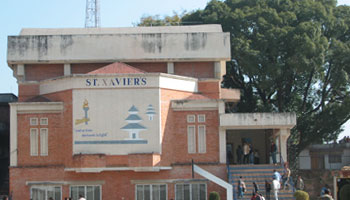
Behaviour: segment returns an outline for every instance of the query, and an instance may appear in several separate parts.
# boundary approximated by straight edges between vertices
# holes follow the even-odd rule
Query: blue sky
[[[22,28],[56,28],[79,27],[84,27],[85,19],[85,6],[86,0],[1,0],[0,25],[0,93],[13,93],[17,95],[18,91],[16,80],[12,77],[12,71],[7,65],[6,59],[7,39],[7,35],[18,35]],[[203,9],[209,0],[126,0],[101,0],[101,27],[129,27],[138,22],[143,15],[170,15],[175,11],[179,13],[185,10],[189,11],[199,9]],[[341,134],[350,136],[350,121],[345,126],[346,131]],[[337,3],[350,5],[350,0],[341,0]]]

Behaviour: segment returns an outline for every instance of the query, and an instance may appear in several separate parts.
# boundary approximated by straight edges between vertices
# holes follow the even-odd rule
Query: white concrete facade
[[[108,62],[113,62],[117,61],[121,62],[140,61],[144,62],[165,61],[228,61],[230,58],[230,38],[229,33],[217,32],[199,32],[195,33],[165,33],[111,34],[89,35],[32,35],[8,36],[8,43],[7,60],[9,65],[17,64],[42,63],[85,63]]]

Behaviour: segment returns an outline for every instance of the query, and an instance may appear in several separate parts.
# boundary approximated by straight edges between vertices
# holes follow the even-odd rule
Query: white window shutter
[[[33,156],[37,156],[38,154],[38,129],[36,128],[31,128],[30,131],[30,155]]]
[[[206,129],[205,125],[199,125],[198,128],[198,153],[206,153]]]
[[[188,153],[196,153],[196,147],[195,132],[195,126],[188,126]]]
[[[48,129],[46,128],[41,128],[40,131],[40,151],[41,149],[40,154],[42,156],[47,156],[48,154]]]

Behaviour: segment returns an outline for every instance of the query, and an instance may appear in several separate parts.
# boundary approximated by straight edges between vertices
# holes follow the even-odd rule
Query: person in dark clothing
[[[276,164],[277,162],[276,156],[277,152],[277,146],[276,145],[272,140],[271,144],[270,153],[272,158],[273,164]]]
[[[237,161],[238,164],[242,164],[243,162],[242,161],[243,151],[241,145],[238,145],[238,148],[236,149]]]
[[[258,193],[259,189],[259,187],[256,183],[255,180],[253,183],[254,191],[252,192],[257,193]]]
[[[270,200],[271,184],[266,180],[265,181],[265,191],[267,200]]]

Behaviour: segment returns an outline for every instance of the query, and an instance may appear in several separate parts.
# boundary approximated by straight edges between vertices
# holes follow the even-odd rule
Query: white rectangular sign
[[[159,95],[160,93],[158,88],[118,88],[113,89],[99,88],[94,89],[85,89],[73,90],[73,154],[86,153],[99,153],[113,155],[124,155],[132,153],[143,153],[160,152],[160,134]]]

